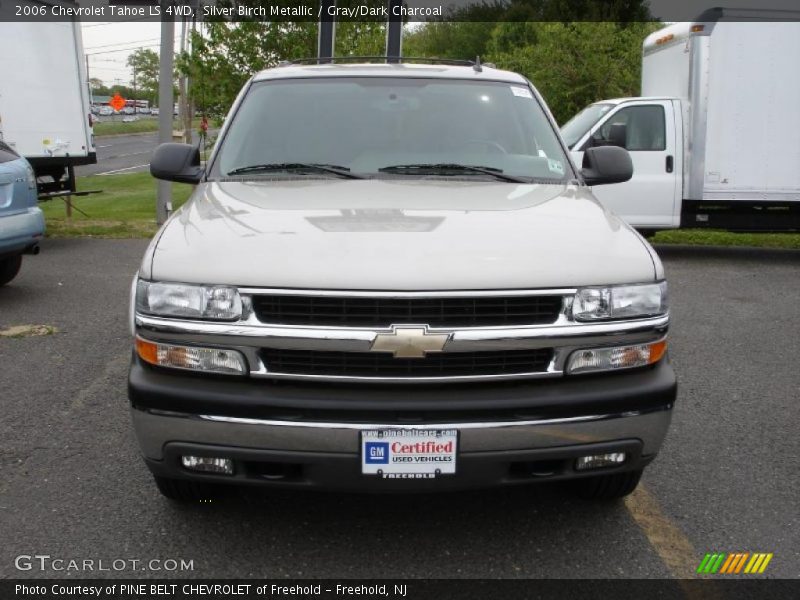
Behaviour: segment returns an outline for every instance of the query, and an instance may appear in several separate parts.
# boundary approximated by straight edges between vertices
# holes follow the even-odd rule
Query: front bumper
[[[424,389],[272,383],[248,380],[218,379],[170,373],[147,367],[134,358],[129,383],[134,425],[145,459],[152,472],[160,476],[230,483],[260,484],[287,487],[371,491],[416,491],[473,488],[595,475],[601,471],[576,472],[573,467],[576,457],[605,452],[627,452],[625,464],[602,472],[638,469],[652,461],[664,441],[676,393],[675,376],[667,360],[641,371],[602,376],[565,378],[558,381],[523,382],[461,386],[434,386]],[[459,430],[457,473],[430,480],[388,480],[360,474],[360,431],[393,427],[451,429]],[[236,472],[233,476],[199,474],[182,468],[179,457],[185,454],[233,458]]]

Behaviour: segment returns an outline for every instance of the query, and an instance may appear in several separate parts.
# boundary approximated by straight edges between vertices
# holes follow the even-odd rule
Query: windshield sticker
[[[562,162],[554,159],[547,159],[548,168],[551,172],[555,172],[561,175],[564,175],[564,168]]]
[[[533,97],[530,90],[528,88],[511,86],[511,90],[514,96],[527,98],[532,99]]]

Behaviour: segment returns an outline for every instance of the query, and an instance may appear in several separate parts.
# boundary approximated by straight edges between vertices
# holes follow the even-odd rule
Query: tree
[[[647,35],[659,28],[661,24],[650,22],[620,23],[600,22],[561,23],[557,22],[500,24],[494,31],[488,59],[496,63],[498,67],[520,72],[530,79],[543,95],[559,123],[563,123],[587,104],[605,98],[639,95],[640,91],[642,42]]]
[[[259,21],[219,22],[208,21],[203,24],[204,32],[195,32],[192,36],[191,52],[178,57],[178,69],[190,77],[191,85],[190,93],[196,106],[206,114],[219,120],[224,117],[242,86],[257,71],[277,65],[280,61],[317,56],[317,22],[263,22]],[[383,54],[385,26],[382,22],[342,22],[337,24],[335,56]]]
[[[159,54],[151,49],[141,48],[128,55],[127,64],[134,72],[134,79],[136,90],[140,98],[147,99],[154,103],[157,98],[159,81]]]

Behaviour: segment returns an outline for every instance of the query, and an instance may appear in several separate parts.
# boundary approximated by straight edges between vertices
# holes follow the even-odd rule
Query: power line
[[[111,47],[117,46],[137,44],[148,43],[157,41],[161,38],[147,38],[149,39],[137,40],[132,40],[124,42],[119,42],[115,43],[89,47],[85,48],[85,50],[92,50]]]
[[[156,48],[160,46],[160,44],[145,44],[143,45],[136,45],[128,48],[124,48],[111,50],[107,50],[96,52],[85,53],[86,56],[92,56],[112,53],[123,52],[130,52],[142,48]]]

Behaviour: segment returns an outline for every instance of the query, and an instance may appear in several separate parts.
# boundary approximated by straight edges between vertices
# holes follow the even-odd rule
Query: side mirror
[[[175,143],[163,143],[158,146],[154,152],[150,164],[150,172],[153,177],[164,180],[182,183],[196,184],[200,182],[204,171],[200,163],[199,146],[195,147],[189,144]]]
[[[633,174],[633,166],[628,150],[615,146],[601,146],[587,149],[584,154],[581,175],[587,185],[595,185],[620,183],[630,180]]]

